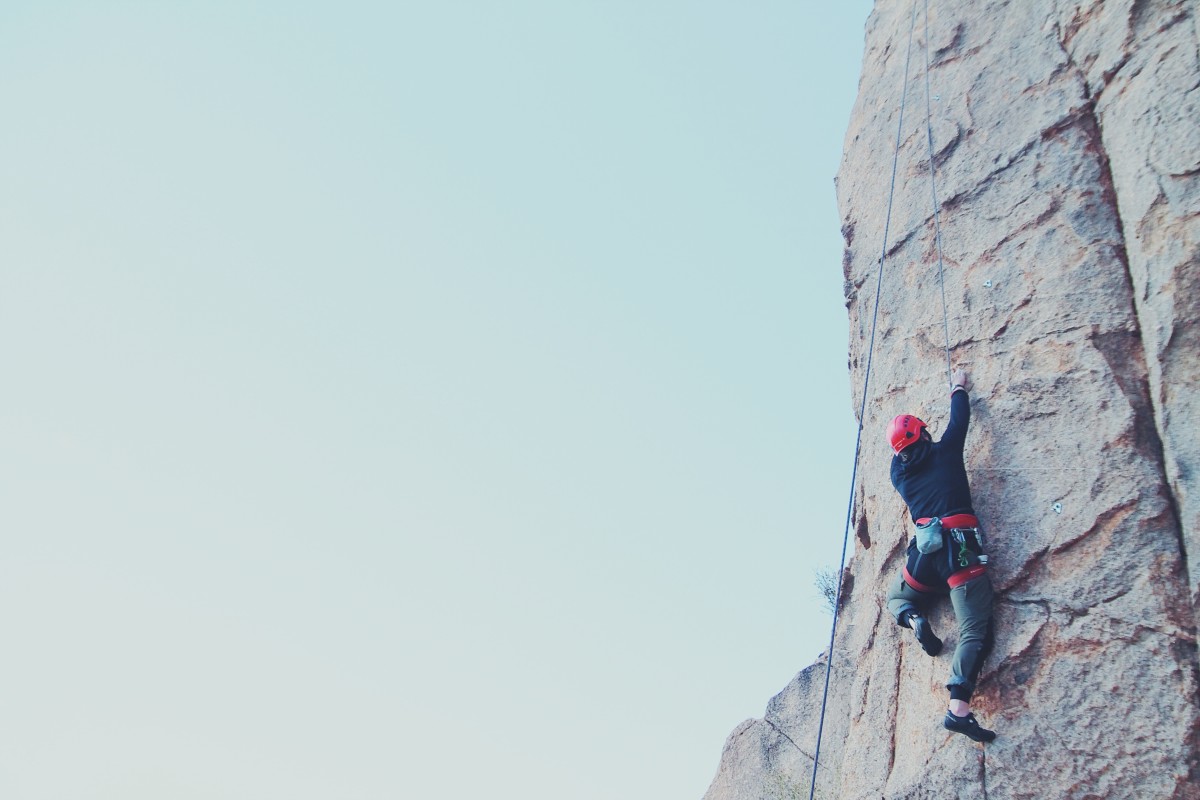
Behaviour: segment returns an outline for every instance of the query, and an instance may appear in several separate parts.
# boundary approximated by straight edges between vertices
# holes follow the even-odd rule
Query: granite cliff
[[[1200,53],[1200,11],[1193,0],[934,0],[917,4],[910,74],[904,79],[913,6],[908,1],[878,0],[867,24],[863,72],[836,185],[843,228],[852,408],[860,408],[895,141],[900,130],[896,199],[888,236],[853,525],[853,555],[843,576],[841,616],[830,662],[831,686],[817,785],[821,798],[1200,798],[1200,418]],[[886,421],[899,412],[919,413],[939,432],[948,414],[943,323],[925,116],[925,44],[951,356],[974,380],[968,468],[978,512],[988,530],[997,597],[997,647],[985,666],[973,707],[1000,738],[985,747],[941,729],[949,654],[930,659],[883,609],[884,583],[899,569],[908,534],[905,510],[887,480]],[[746,721],[731,733],[706,800],[761,800],[808,796],[826,663],[807,667],[769,703],[763,718]],[[954,622],[944,603],[932,621],[953,650]]]

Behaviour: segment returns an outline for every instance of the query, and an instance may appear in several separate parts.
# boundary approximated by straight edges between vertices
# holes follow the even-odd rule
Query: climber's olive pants
[[[951,667],[951,677],[947,684],[953,699],[970,699],[983,663],[992,647],[993,640],[992,617],[994,592],[989,577],[986,573],[950,590],[950,598],[959,628],[959,635]],[[915,611],[923,614],[940,595],[916,591],[905,582],[902,575],[897,576],[887,596],[887,608],[899,624],[904,612]]]

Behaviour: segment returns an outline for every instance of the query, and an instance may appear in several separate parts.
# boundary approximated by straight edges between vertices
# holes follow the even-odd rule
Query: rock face
[[[879,0],[868,22],[863,74],[839,176],[854,409],[860,408],[876,297],[879,313],[865,412],[853,558],[845,576],[817,785],[818,798],[1200,798],[1200,664],[1196,650],[1200,608],[1200,418],[1200,11],[1194,0],[935,0],[929,5]],[[969,370],[974,383],[967,463],[977,510],[989,534],[992,579],[998,591],[996,648],[985,667],[972,708],[1000,737],[986,748],[940,728],[956,631],[946,602],[932,618],[948,649],[930,659],[882,607],[885,584],[900,568],[909,531],[904,507],[890,486],[884,427],[895,413],[919,413],[938,435],[948,417],[946,326],[951,360]],[[706,800],[761,800],[808,796],[825,670],[823,661],[803,671],[771,702],[763,719],[746,721],[732,733]],[[948,314],[944,325],[926,128],[926,73]],[[900,131],[895,201],[885,246],[884,234],[896,132]],[[914,30],[910,71],[905,81],[910,24]]]

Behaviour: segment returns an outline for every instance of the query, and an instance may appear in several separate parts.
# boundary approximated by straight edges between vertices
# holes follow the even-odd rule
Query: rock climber
[[[892,483],[906,504],[917,532],[908,545],[906,564],[887,593],[887,608],[900,626],[911,629],[924,651],[934,657],[942,650],[942,642],[935,634],[925,613],[939,597],[948,594],[960,630],[948,680],[949,708],[943,720],[944,727],[979,742],[991,742],[997,734],[979,725],[969,705],[981,667],[993,644],[993,589],[987,573],[983,534],[973,508],[964,461],[964,445],[970,418],[969,375],[960,369],[951,374],[950,419],[942,439],[934,442],[923,420],[906,413],[893,418],[886,432],[894,453],[890,473]]]

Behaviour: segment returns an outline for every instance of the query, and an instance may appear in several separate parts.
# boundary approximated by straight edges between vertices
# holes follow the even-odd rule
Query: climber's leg
[[[886,600],[888,611],[901,627],[910,627],[907,618],[908,612],[920,614],[924,605],[928,602],[926,595],[915,590],[905,582],[902,573],[898,573],[890,585]]]
[[[991,650],[993,642],[992,610],[994,593],[989,577],[984,573],[951,590],[950,596],[959,627],[959,636],[952,664],[951,677],[947,685],[953,700],[969,701],[984,661]]]
[[[929,601],[929,595],[913,589],[904,579],[902,572],[892,585],[887,597],[888,609],[899,625],[912,629],[919,643],[926,653],[932,656],[938,655],[941,651],[943,643],[934,633],[930,624],[923,612],[923,608]]]

